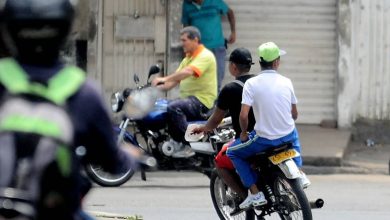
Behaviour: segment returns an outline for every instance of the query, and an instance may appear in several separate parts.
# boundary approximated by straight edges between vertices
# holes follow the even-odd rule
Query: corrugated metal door
[[[262,42],[273,41],[287,51],[287,55],[283,57],[279,72],[290,78],[293,82],[299,102],[298,106],[299,114],[298,122],[316,124],[325,119],[335,120],[336,116],[336,103],[335,99],[336,85],[337,60],[338,54],[337,50],[336,27],[337,13],[336,0],[242,0],[238,1],[232,0],[225,0],[234,11],[236,19],[237,42],[229,48],[229,52],[236,47],[247,47],[255,58],[256,63],[253,69],[253,73],[260,70],[256,53],[256,49]],[[230,33],[228,23],[224,22],[226,35]]]
[[[165,44],[166,28],[165,1],[159,0],[103,0],[102,11],[103,22],[101,27],[102,31],[102,40],[101,45],[102,53],[101,57],[102,83],[106,95],[110,95],[114,91],[122,89],[134,85],[133,77],[136,72],[139,76],[141,85],[146,82],[149,67],[156,63],[164,63],[166,42]]]

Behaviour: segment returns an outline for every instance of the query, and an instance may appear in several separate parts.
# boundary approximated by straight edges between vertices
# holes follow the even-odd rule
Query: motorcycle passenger
[[[64,160],[72,164],[70,183],[66,184],[59,182],[53,175],[43,182],[61,189],[62,193],[53,194],[52,200],[40,197],[36,220],[56,219],[65,220],[80,219],[81,205],[81,199],[87,191],[83,186],[84,182],[80,172],[80,162],[75,153],[76,146],[84,146],[87,151],[85,158],[87,162],[100,165],[107,171],[113,173],[119,173],[127,170],[135,165],[133,158],[130,154],[117,147],[110,118],[96,85],[91,81],[85,78],[85,74],[82,70],[75,67],[66,66],[60,59],[60,49],[63,45],[70,31],[76,9],[71,0],[8,0],[2,7],[2,35],[13,57],[0,60],[0,94],[3,100],[4,95],[21,93],[20,97],[31,99],[31,94],[35,97],[46,97],[50,100],[58,100],[58,91],[62,91],[62,85],[71,85],[66,92],[71,95],[65,100],[65,104],[58,107],[64,109],[71,123],[70,142],[70,160]],[[23,128],[34,134],[39,131],[30,128],[37,128],[31,124]],[[30,144],[30,140],[22,140],[24,136],[17,136],[17,142]],[[53,188],[41,186],[42,191],[51,193]],[[73,84],[74,78],[68,76],[77,76],[81,80]],[[4,143],[2,142],[2,153],[4,153]],[[1,127],[2,133],[5,125],[3,123]],[[48,134],[52,131],[45,129]],[[43,102],[40,98],[36,102]],[[56,83],[51,79],[57,79]],[[15,122],[12,126],[18,126]],[[3,109],[3,102],[0,108]],[[69,73],[64,75],[64,71]],[[37,110],[32,107],[32,111]]]
[[[167,91],[179,85],[180,89],[180,98],[169,102],[168,107],[168,131],[172,138],[171,142],[175,149],[171,157],[180,158],[185,158],[193,156],[195,154],[190,147],[184,140],[184,136],[188,125],[188,121],[200,120],[204,120],[204,115],[213,107],[217,94],[217,84],[216,61],[213,53],[201,44],[201,36],[199,30],[191,25],[182,29],[180,33],[180,38],[186,58],[184,58],[175,72],[165,77],[157,77],[152,81],[152,85],[157,86],[162,89]]]
[[[249,188],[250,193],[244,201],[239,206],[242,210],[255,206],[265,205],[267,202],[262,192],[256,186],[257,177],[255,172],[251,168],[246,158],[273,147],[286,143],[291,142],[295,150],[300,151],[300,146],[299,139],[294,120],[298,118],[297,101],[291,80],[281,75],[277,71],[280,64],[280,56],[285,54],[273,41],[259,45],[258,52],[260,60],[261,71],[259,75],[246,81],[243,91],[241,112],[239,118],[241,129],[240,138],[235,141],[227,150],[227,155],[232,161],[245,187]],[[248,114],[252,106],[256,122],[254,129],[251,133],[247,133],[248,123]],[[302,165],[302,160],[300,156],[293,159],[300,168]],[[305,186],[310,184],[307,178],[303,176]]]
[[[241,108],[242,93],[244,84],[247,80],[255,75],[249,73],[251,67],[254,63],[252,61],[252,57],[249,51],[245,48],[238,48],[233,50],[228,60],[229,64],[228,68],[231,75],[235,77],[235,80],[225,85],[219,94],[214,111],[211,117],[210,117],[205,125],[195,128],[192,132],[194,133],[209,132],[216,128],[221,122],[228,111],[232,119],[233,128],[236,134],[235,138],[239,138],[241,131],[239,123],[239,116]],[[233,164],[226,154],[226,150],[231,142],[224,145],[220,152],[218,154],[215,159],[215,165],[219,175],[229,187],[235,191],[243,199],[245,199],[247,195],[246,189],[242,185],[235,177],[235,172]],[[249,120],[248,129],[253,129],[255,122],[254,116],[252,110],[249,112]]]

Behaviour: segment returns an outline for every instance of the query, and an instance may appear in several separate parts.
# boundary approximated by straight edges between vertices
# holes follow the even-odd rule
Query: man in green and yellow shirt
[[[179,67],[174,73],[164,77],[157,77],[153,80],[152,85],[157,86],[162,89],[167,91],[179,85],[180,91],[180,98],[169,102],[168,109],[168,129],[172,138],[171,142],[175,147],[175,151],[172,156],[177,158],[182,157],[189,157],[195,154],[188,146],[183,144],[185,142],[184,135],[189,121],[202,120],[204,113],[208,112],[213,106],[217,96],[217,70],[216,61],[213,53],[206,48],[200,43],[201,37],[199,30],[191,25],[182,29],[180,39],[186,56],[182,61]]]

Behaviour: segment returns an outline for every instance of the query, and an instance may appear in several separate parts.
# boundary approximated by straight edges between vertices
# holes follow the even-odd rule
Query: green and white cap
[[[273,42],[262,43],[258,48],[258,52],[259,58],[267,62],[271,62],[277,59],[278,57],[286,54],[286,51],[279,49],[279,47]]]

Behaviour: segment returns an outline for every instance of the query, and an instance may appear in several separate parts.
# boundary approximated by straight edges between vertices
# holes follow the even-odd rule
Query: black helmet
[[[58,59],[60,49],[66,39],[71,28],[75,12],[74,5],[72,0],[7,0],[2,10],[2,18],[4,25],[2,32],[11,53],[23,62],[34,64],[50,64]]]
[[[252,58],[251,54],[248,49],[244,48],[238,48],[234,50],[233,50],[231,54],[230,53],[229,61],[230,61],[236,64],[246,65],[250,65],[248,66],[255,64],[252,62]]]

